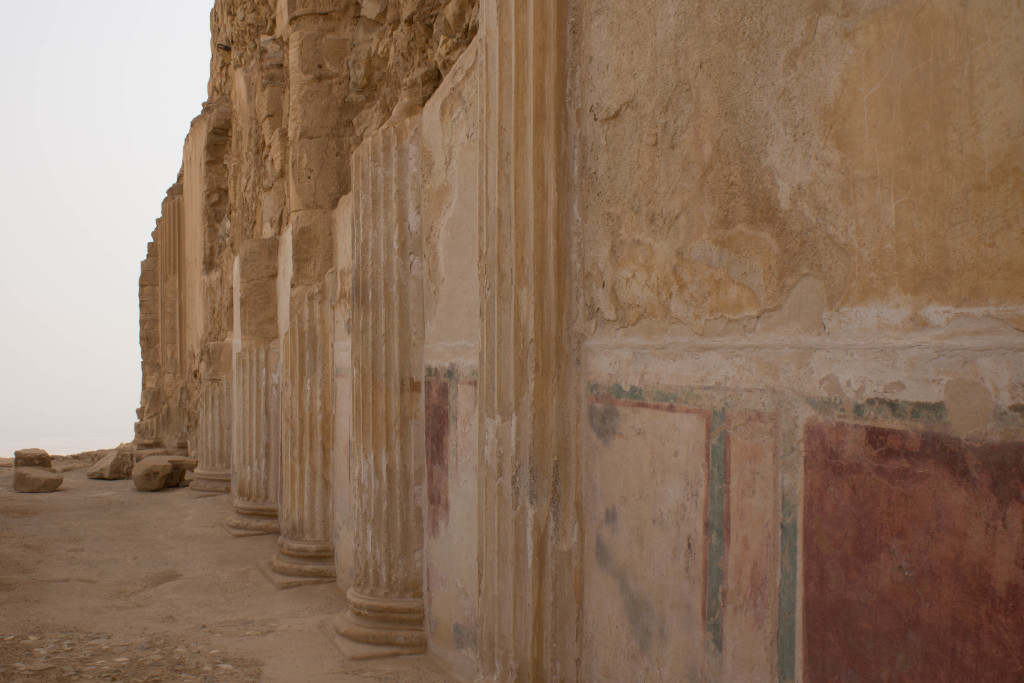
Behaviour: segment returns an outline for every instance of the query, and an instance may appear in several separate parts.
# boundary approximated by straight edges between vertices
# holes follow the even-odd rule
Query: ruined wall
[[[1024,279],[1022,275],[1024,56],[1015,5],[952,2],[771,3],[574,0],[218,0],[213,9],[210,100],[189,131],[180,185],[170,191],[139,281],[144,380],[139,443],[231,444],[233,459],[199,467],[216,481],[230,468],[239,530],[282,531],[273,568],[292,577],[336,578],[351,603],[334,625],[352,643],[393,653],[427,649],[463,678],[491,680],[634,680],[1011,679],[1024,675],[1012,635],[1024,628]]]
[[[967,669],[993,680],[1021,675],[1013,647],[996,634],[1019,630],[1022,582],[1019,522],[1024,503],[1017,481],[1024,466],[1024,424],[1021,420],[1024,280],[1021,276],[1024,100],[1019,83],[1024,47],[1014,32],[1015,3],[674,3],[573,2],[575,209],[585,311],[586,431],[584,573],[584,678],[645,676],[766,680],[967,676]],[[942,628],[956,611],[958,623],[995,624],[983,634]]]
[[[135,431],[135,440],[138,445],[180,447],[186,442],[184,418],[185,404],[184,326],[181,295],[183,279],[183,199],[180,180],[168,190],[140,275],[140,345],[142,353],[142,393]]]

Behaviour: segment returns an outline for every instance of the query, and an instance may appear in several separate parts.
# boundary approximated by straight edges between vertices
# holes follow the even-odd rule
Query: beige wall
[[[476,671],[478,611],[478,482],[477,395],[480,313],[478,260],[480,75],[479,40],[468,48],[424,108],[422,122],[423,215],[425,278],[425,341],[424,346],[427,467],[425,526],[425,573],[426,617],[431,649],[464,675]]]
[[[815,5],[811,3],[622,3],[582,0],[577,5],[580,34],[578,53],[581,217],[586,233],[586,301],[594,320],[604,328],[622,328],[643,320],[685,324],[699,333],[718,318],[751,320],[783,303],[801,278],[812,278],[828,309],[883,305],[905,308],[908,314],[928,306],[1020,305],[1024,282],[1019,276],[1024,185],[1018,161],[1022,152],[1021,89],[1018,76],[1024,63],[1024,49],[1014,35],[1013,4],[887,3]]]

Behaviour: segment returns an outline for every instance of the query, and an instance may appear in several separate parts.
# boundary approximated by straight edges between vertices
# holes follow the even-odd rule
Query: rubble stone
[[[187,457],[171,455],[155,455],[147,457],[135,464],[131,475],[136,487],[140,491],[155,491],[184,485],[186,472],[194,470],[196,466],[196,461]]]
[[[62,484],[64,479],[62,475],[53,472],[43,467],[29,466],[17,466],[14,472],[14,488],[15,492],[34,493],[55,492]]]
[[[52,465],[51,457],[45,450],[37,448],[28,448],[15,451],[15,467],[35,467],[50,468]]]
[[[134,463],[131,450],[113,450],[94,463],[87,472],[87,477],[91,479],[118,480],[126,479],[131,477]]]
[[[167,480],[173,469],[170,463],[157,461],[152,458],[148,458],[135,464],[132,473],[132,478],[137,490],[149,492],[162,490],[166,485]]]

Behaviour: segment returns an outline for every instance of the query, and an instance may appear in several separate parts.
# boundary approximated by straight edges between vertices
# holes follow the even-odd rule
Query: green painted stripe
[[[798,573],[798,532],[797,507],[788,495],[783,494],[782,498],[780,534],[781,540],[778,627],[778,676],[780,683],[788,683],[796,680],[796,620]]]
[[[627,390],[620,384],[616,384],[608,387],[608,392],[614,399],[625,400],[644,401],[644,392],[640,387],[632,386]]]
[[[705,398],[705,394],[698,390],[690,389],[667,389],[659,388],[647,390],[632,384],[628,389],[620,384],[613,384],[607,385],[591,381],[588,385],[588,392],[593,397],[654,403],[655,404],[673,404],[698,409],[704,408],[710,400]]]
[[[723,592],[725,561],[726,478],[726,410],[717,408],[711,415],[709,478],[708,523],[708,554],[706,610],[706,631],[715,653],[721,654],[723,645]]]
[[[939,423],[948,421],[948,414],[945,404],[941,402],[921,402],[905,401],[883,398],[871,398],[861,402],[849,403],[837,397],[828,398],[807,398],[805,402],[821,414],[842,416],[847,415],[861,419],[893,419],[903,421],[917,421],[929,423]]]

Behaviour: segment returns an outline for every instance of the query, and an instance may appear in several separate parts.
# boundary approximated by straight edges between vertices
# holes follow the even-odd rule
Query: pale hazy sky
[[[139,268],[165,192],[175,180],[189,123],[205,101],[209,66],[209,13],[214,0],[57,0],[18,2],[4,0],[4,19],[0,27],[0,125],[6,137],[0,167],[0,458],[17,448],[38,446],[59,454],[112,446],[131,440],[141,385],[137,292]]]

